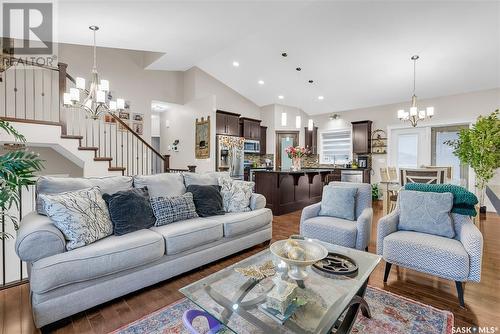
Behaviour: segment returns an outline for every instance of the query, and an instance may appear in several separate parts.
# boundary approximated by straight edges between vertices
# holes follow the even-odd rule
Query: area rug
[[[405,334],[411,333],[448,334],[452,332],[453,316],[451,312],[437,309],[431,306],[373,287],[368,286],[365,297],[370,306],[372,319],[366,318],[359,313],[351,333],[378,334],[382,333]],[[190,334],[183,326],[182,315],[186,310],[199,308],[187,299],[182,299],[117,330],[111,334],[140,334],[144,333],[155,334]],[[200,333],[206,332],[207,328],[206,324],[200,321],[197,325],[200,329]],[[251,333],[251,329],[241,328],[240,333]],[[232,333],[230,330],[225,332]]]

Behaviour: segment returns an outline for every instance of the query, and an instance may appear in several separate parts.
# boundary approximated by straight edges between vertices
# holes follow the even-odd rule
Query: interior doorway
[[[285,151],[287,147],[292,146],[297,146],[299,142],[299,131],[276,131],[276,147],[275,151],[276,159],[276,167],[282,170],[289,170],[292,165],[292,161],[288,156]]]

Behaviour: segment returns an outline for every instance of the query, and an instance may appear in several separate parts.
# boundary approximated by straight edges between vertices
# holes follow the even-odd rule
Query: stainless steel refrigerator
[[[217,161],[216,165],[217,171],[226,171],[230,172],[230,176],[235,179],[239,179],[243,180],[244,176],[244,156],[243,145],[235,145],[234,143],[239,141],[243,142],[242,138],[230,136],[217,135]]]

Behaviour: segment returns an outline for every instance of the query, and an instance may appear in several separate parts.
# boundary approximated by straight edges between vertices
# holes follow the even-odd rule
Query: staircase
[[[129,121],[133,114],[127,109],[122,113],[107,112],[98,120],[89,119],[83,109],[67,107],[62,104],[64,92],[75,86],[75,79],[67,73],[67,64],[59,63],[57,67],[41,65],[3,54],[0,58],[3,64],[9,65],[1,68],[0,95],[0,118],[8,121],[27,137],[27,143],[37,145],[43,143],[54,147],[58,145],[61,152],[70,153],[69,157],[80,157],[84,165],[84,176],[109,175],[144,175],[167,172],[194,171],[195,167],[190,165],[186,170],[170,169],[169,156],[161,154],[156,150],[132,128]],[[1,141],[9,141],[9,137],[1,136]],[[59,134],[59,140],[54,139],[53,134]],[[122,118],[128,114],[128,120]],[[77,150],[73,149],[76,144]]]
[[[195,171],[196,166],[189,166],[185,169],[170,169],[169,156],[160,154],[118,114],[108,112],[96,121],[88,118],[83,110],[76,108],[67,108],[62,104],[64,92],[75,86],[75,80],[67,72],[67,64],[59,63],[57,67],[36,64],[15,58],[8,54],[0,54],[0,118],[9,122],[27,138],[26,146],[41,146],[50,147],[76,164],[83,168],[84,176],[127,175],[144,175],[167,172]],[[26,264],[22,263],[14,252],[15,238],[0,239],[0,289],[25,282],[27,278]],[[25,189],[20,189],[21,199],[21,207],[11,209],[11,213],[20,219],[35,208],[35,190],[33,185]],[[2,231],[14,236],[16,235],[13,225],[0,222]],[[13,144],[13,138],[0,131],[0,141],[5,145]]]

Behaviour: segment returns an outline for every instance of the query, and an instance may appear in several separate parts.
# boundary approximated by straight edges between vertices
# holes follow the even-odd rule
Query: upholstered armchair
[[[452,213],[451,216],[455,232],[455,237],[451,238],[425,233],[401,230],[399,229],[400,205],[398,198],[396,209],[386,216],[380,219],[377,228],[377,254],[382,255],[386,263],[384,278],[384,283],[387,281],[392,264],[418,271],[450,280],[455,281],[460,305],[464,307],[463,281],[480,282],[483,244],[483,238],[481,233],[468,216]]]
[[[367,250],[370,238],[371,226],[373,214],[371,192],[371,185],[364,183],[336,182],[331,182],[328,184],[340,187],[357,187],[355,203],[355,219],[354,221],[328,216],[319,216],[321,207],[321,203],[317,203],[304,208],[302,212],[300,224],[300,232],[304,237],[317,239],[326,242],[338,245],[361,250]]]

